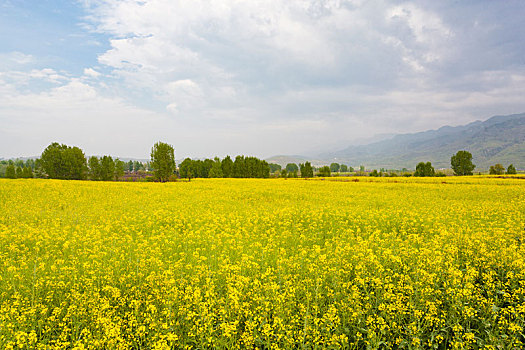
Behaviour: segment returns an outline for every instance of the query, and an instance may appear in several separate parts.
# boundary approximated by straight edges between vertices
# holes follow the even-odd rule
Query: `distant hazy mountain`
[[[495,116],[483,122],[478,121],[462,126],[453,127],[445,126],[437,130],[433,130],[412,134],[404,134],[395,136],[387,140],[359,146],[352,146],[337,152],[323,154],[319,157],[331,162],[335,159],[339,162],[355,166],[363,164],[368,167],[401,168],[414,168],[419,161],[431,161],[435,168],[450,168],[450,157],[459,150],[467,150],[473,154],[473,161],[479,170],[483,170],[496,163],[500,163],[507,167],[511,162],[519,169],[525,169],[525,113],[505,116]]]
[[[505,116],[495,116],[485,121],[478,121],[462,126],[453,127],[445,126],[437,130],[432,130],[418,133],[397,135],[388,139],[363,145],[351,146],[340,151],[323,153],[313,159],[300,156],[278,156],[269,158],[268,161],[283,165],[290,162],[299,163],[309,159],[314,165],[327,164],[334,162],[343,163],[356,167],[363,164],[368,168],[378,168],[400,169],[404,167],[413,169],[419,161],[431,161],[435,168],[450,168],[450,157],[460,150],[467,150],[473,154],[473,160],[477,170],[482,171],[499,162],[506,167],[512,163],[518,169],[525,169],[525,113]]]

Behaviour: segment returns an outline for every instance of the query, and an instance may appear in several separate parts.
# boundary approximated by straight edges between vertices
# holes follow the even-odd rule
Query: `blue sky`
[[[525,112],[525,25],[525,1],[425,1],[297,0],[208,1],[141,0],[24,1],[0,0],[0,157],[30,156],[39,154],[49,143],[56,141],[79,146],[88,154],[110,154],[123,157],[147,157],[153,143],[160,140],[173,144],[178,158],[248,154],[266,157],[277,154],[315,154],[361,142],[375,135],[421,131],[446,125],[458,125],[500,114]]]

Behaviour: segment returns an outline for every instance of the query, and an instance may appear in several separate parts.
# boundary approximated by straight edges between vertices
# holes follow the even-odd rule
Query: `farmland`
[[[460,177],[452,178],[386,178],[346,181],[286,179],[211,179],[161,184],[20,179],[0,181],[0,348],[155,349],[184,348],[380,348],[523,348],[525,343],[525,181],[517,179]]]

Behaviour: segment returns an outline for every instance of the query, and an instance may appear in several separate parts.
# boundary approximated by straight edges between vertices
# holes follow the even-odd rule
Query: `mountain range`
[[[417,163],[430,161],[436,169],[441,168],[450,168],[450,157],[460,150],[466,150],[472,153],[476,170],[482,171],[499,162],[506,167],[511,163],[518,169],[525,169],[525,113],[502,116],[495,116],[483,121],[476,121],[466,125],[453,127],[445,126],[435,130],[409,134],[400,134],[384,140],[363,145],[350,146],[339,151],[322,153],[315,157],[291,156],[275,156],[266,160],[283,165],[293,162],[303,162],[308,159],[315,165],[328,164],[335,162],[357,167],[363,164],[367,169],[376,168],[399,169],[403,168],[414,169]]]

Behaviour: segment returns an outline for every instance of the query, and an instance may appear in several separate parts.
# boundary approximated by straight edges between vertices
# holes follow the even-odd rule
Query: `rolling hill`
[[[476,170],[482,171],[499,162],[505,166],[513,163],[517,169],[525,169],[525,113],[503,116],[495,116],[485,121],[476,121],[466,125],[454,127],[446,126],[433,130],[411,134],[400,134],[389,139],[364,145],[351,146],[339,151],[320,154],[316,159],[316,163],[321,160],[328,164],[332,162],[344,163],[353,166],[364,165],[368,168],[379,168],[400,169],[404,167],[413,169],[419,161],[431,161],[435,168],[450,168],[450,157],[459,150],[467,150],[473,154],[473,161],[476,166]]]

